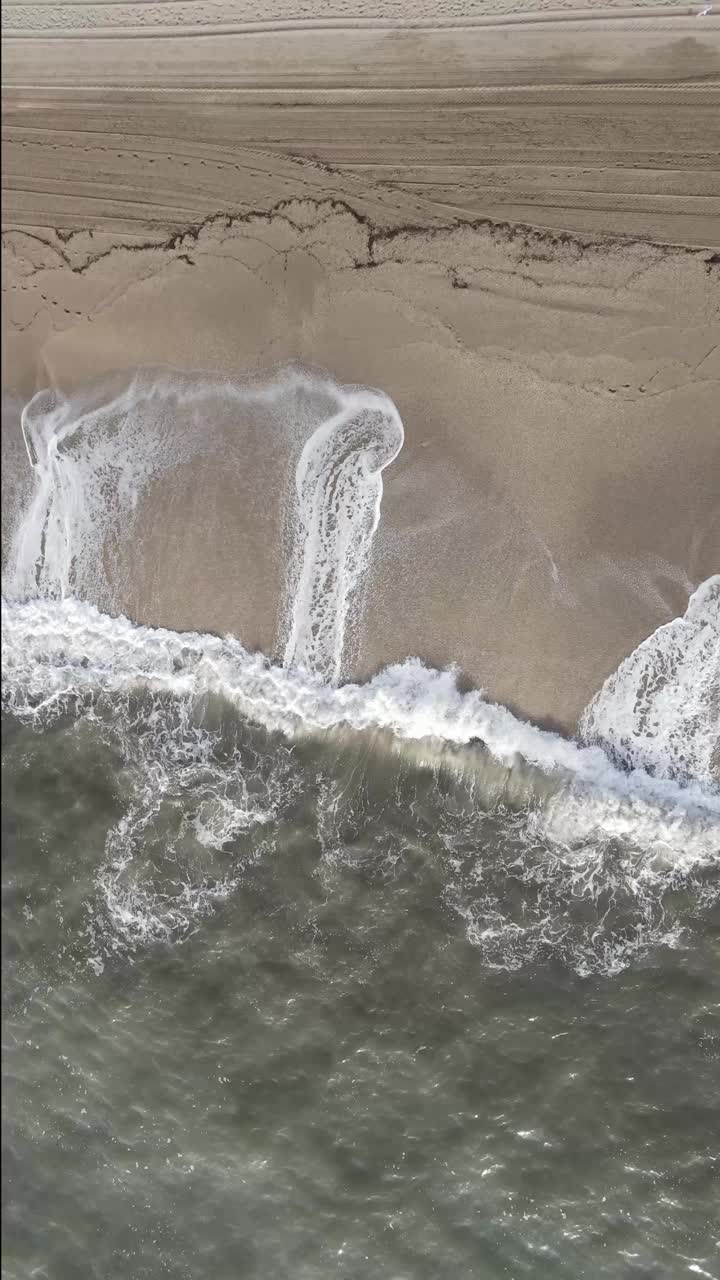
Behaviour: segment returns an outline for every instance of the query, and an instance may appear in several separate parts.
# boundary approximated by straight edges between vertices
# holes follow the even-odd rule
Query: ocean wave
[[[524,762],[559,784],[544,807],[546,831],[559,842],[570,843],[596,829],[676,857],[717,856],[720,794],[711,786],[654,777],[640,768],[622,770],[598,745],[584,746],[518,720],[508,709],[487,701],[480,691],[460,692],[455,671],[431,669],[415,658],[387,668],[365,684],[349,684],[336,688],[303,671],[275,666],[264,655],[247,653],[238,639],[154,629],[102,614],[95,607],[73,599],[61,601],[39,600],[5,604],[2,626],[4,705],[20,717],[41,721],[97,694],[125,694],[138,689],[168,694],[196,705],[211,696],[226,701],[248,720],[291,737],[384,729],[399,743],[422,744],[428,759],[448,745],[458,748],[479,746],[508,768]],[[457,769],[472,763],[470,756],[455,762]]]
[[[308,781],[301,769],[287,768],[289,744],[328,742],[335,757],[364,743],[371,758],[429,772],[430,813],[413,797],[413,841],[444,852],[443,898],[488,966],[512,968],[554,953],[582,973],[616,973],[651,944],[679,945],[684,926],[670,898],[687,895],[692,914],[716,892],[720,858],[720,576],[696,590],[683,617],[659,629],[619,666],[583,715],[578,742],[540,729],[487,699],[482,690],[462,691],[456,669],[436,670],[413,657],[384,669],[365,683],[339,683],[355,642],[364,582],[382,499],[382,473],[403,445],[402,421],[387,395],[292,370],[250,388],[148,372],[118,391],[65,400],[41,392],[24,411],[22,429],[35,486],[14,518],[11,563],[2,617],[3,707],[23,722],[43,727],[66,715],[87,719],[118,743],[130,781],[126,812],[110,831],[96,880],[97,904],[86,929],[92,966],[156,943],[180,941],[242,885],[247,865],[270,851],[281,816]],[[247,650],[237,637],[179,632],[133,624],[114,605],[138,505],[149,484],[179,464],[259,440],[274,478],[287,472],[285,591],[277,648],[284,665]],[[372,839],[346,836],[367,826],[367,812],[331,775],[316,783],[315,820],[324,873],[366,854],[381,877],[401,866],[410,841],[392,826],[406,801],[393,796],[372,821]],[[281,736],[260,769],[233,746],[228,757],[221,750],[224,718]],[[445,795],[439,780],[451,775],[453,788]]]
[[[616,767],[599,746],[584,747],[524,723],[475,692],[460,693],[454,673],[434,671],[414,660],[388,669],[364,685],[330,686],[300,670],[279,668],[233,639],[156,630],[102,614],[90,604],[67,600],[5,604],[2,628],[4,708],[29,725],[43,727],[71,716],[106,734],[123,762],[126,810],[108,834],[83,935],[82,960],[99,972],[108,961],[160,944],[180,943],[244,888],[251,867],[274,857],[280,826],[287,820],[322,851],[318,873],[329,892],[345,866],[384,881],[412,871],[413,849],[423,861],[413,874],[439,876],[437,891],[487,968],[513,969],[555,957],[581,974],[616,975],[654,946],[682,946],[687,931],[717,895],[720,860],[720,795],[696,782],[687,786]],[[253,754],[242,739],[249,724],[265,744]],[[369,760],[374,782],[363,781]]]

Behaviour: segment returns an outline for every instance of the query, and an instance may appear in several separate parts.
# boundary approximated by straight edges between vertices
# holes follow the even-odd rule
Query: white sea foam
[[[296,462],[287,518],[289,537],[286,599],[278,644],[287,665],[301,666],[332,682],[339,678],[347,639],[360,609],[362,581],[380,514],[382,472],[403,445],[402,424],[393,402],[379,390],[340,386],[326,377],[288,368],[266,383],[248,385],[153,371],[141,372],[116,394],[106,391],[68,398],[49,392],[38,393],[22,412],[22,431],[34,483],[25,511],[11,513],[15,530],[4,587],[10,599],[80,597],[113,614],[120,610],[136,534],[134,526],[144,498],[158,479],[195,459],[213,457],[256,475],[263,460],[273,462],[272,482],[283,484],[283,468]]]
[[[198,725],[190,699],[137,698],[136,692],[116,695],[98,714],[94,702],[80,712],[122,759],[121,789],[128,795],[125,812],[107,833],[103,859],[95,873],[95,899],[87,904],[86,938],[91,952],[84,960],[100,973],[106,959],[116,954],[131,954],[157,943],[180,943],[192,935],[200,923],[240,889],[249,865],[261,858],[272,846],[279,811],[293,798],[294,779],[287,777],[287,752],[275,744],[264,759],[248,750],[222,753],[218,732]]]
[[[234,708],[241,718],[291,738],[376,733],[407,757],[478,781],[464,853],[462,823],[448,829],[446,902],[464,918],[468,936],[491,964],[507,967],[564,945],[579,971],[617,972],[651,940],[677,943],[676,923],[665,923],[664,893],[720,866],[720,790],[717,783],[720,682],[720,577],[697,589],[683,618],[659,629],[628,658],[595,698],[582,719],[583,745],[534,728],[477,692],[461,693],[455,670],[432,670],[415,658],[389,667],[367,683],[336,686],[353,643],[371,545],[380,515],[383,471],[402,446],[402,423],[387,396],[292,371],[256,388],[147,374],[101,405],[37,396],[25,410],[22,429],[36,485],[15,533],[2,630],[4,707],[38,725],[64,713],[113,705],[113,726],[135,780],[129,809],[110,833],[97,887],[109,936],[92,920],[93,964],[100,967],[111,950],[179,939],[241,882],[242,867],[223,863],[225,847],[246,839],[257,856],[278,815],[276,784],[251,794],[240,771],[217,764],[213,732],[199,726],[208,704]],[[283,437],[283,449],[272,456],[296,460],[288,523],[290,541],[285,606],[278,645],[285,667],[246,650],[237,638],[144,628],[114,614],[122,557],[141,498],[154,480],[183,461],[260,439]],[[515,882],[526,893],[520,919],[508,914],[501,890],[488,888],[475,816],[499,801],[522,815],[521,855],[512,852],[494,868],[504,883]],[[318,809],[318,831],[327,865],[344,856],[338,805],[332,796]],[[587,935],[565,921],[558,903],[587,900],[606,914]],[[629,902],[632,924],[617,935],[604,927],[607,912]],[[133,721],[131,702],[138,692],[153,702]],[[252,424],[243,436],[237,418]]]
[[[393,403],[384,395],[365,390],[346,391],[344,405],[336,415],[320,425],[306,443],[298,462],[295,480],[296,504],[292,520],[292,559],[285,610],[287,637],[284,650],[284,665],[304,668],[335,684],[341,676],[352,612],[357,613],[360,604],[359,591],[366,568],[371,542],[379,522],[383,487],[382,471],[397,455],[403,443],[403,426]]]
[[[196,703],[210,695],[227,701],[246,719],[292,737],[344,730],[386,730],[400,741],[434,743],[461,746],[480,741],[496,760],[511,766],[520,759],[557,779],[559,786],[543,806],[543,830],[558,843],[570,844],[595,832],[654,848],[657,854],[692,860],[719,856],[720,797],[709,787],[654,778],[640,769],[621,771],[599,746],[583,746],[519,721],[505,708],[488,702],[479,691],[460,693],[454,672],[433,670],[414,659],[388,668],[366,684],[332,687],[300,670],[275,667],[262,655],[248,653],[236,638],[177,633],[137,626],[125,619],[112,619],[83,602],[38,600],[6,605],[3,615],[4,704],[17,714],[42,720],[98,693],[124,695],[141,688]]]
[[[705,581],[691,597],[684,615],[661,627],[639,645],[606,682],[583,714],[580,730],[584,742],[601,744],[613,758],[626,766],[644,769],[658,777],[681,780],[696,779],[711,785],[720,779],[720,574]]]
[[[142,494],[155,477],[206,449],[209,439],[200,431],[183,434],[172,430],[173,409],[179,389],[169,382],[136,380],[118,394],[98,404],[85,405],[50,392],[39,392],[22,411],[22,431],[35,482],[27,510],[17,522],[6,580],[6,592],[16,600],[37,595],[61,599],[75,593],[110,608],[116,593],[117,541],[121,532],[127,538]]]

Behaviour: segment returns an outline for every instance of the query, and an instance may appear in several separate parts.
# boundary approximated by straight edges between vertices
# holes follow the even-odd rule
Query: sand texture
[[[72,390],[146,363],[207,370],[242,380],[292,360],[326,369],[341,381],[379,386],[394,398],[405,424],[406,446],[387,473],[356,674],[415,653],[438,665],[456,661],[469,677],[524,714],[568,729],[605,677],[654,628],[683,610],[689,590],[720,567],[720,19],[700,6],[487,2],[327,4],[167,3],[15,4],[5,8],[3,119],[4,146],[3,443],[10,506],[25,482],[18,407],[40,387]],[[232,475],[209,465],[180,471],[149,495],[141,519],[147,549],[121,604],[139,621],[234,632],[271,652],[279,624],[276,555],[263,545]],[[241,490],[278,510],[283,496],[257,458],[248,457]]]

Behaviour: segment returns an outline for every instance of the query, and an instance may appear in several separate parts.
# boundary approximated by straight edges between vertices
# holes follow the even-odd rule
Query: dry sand
[[[326,368],[340,380],[379,385],[396,400],[406,427],[406,445],[387,477],[357,674],[414,652],[439,666],[454,660],[492,695],[535,719],[570,728],[596,688],[643,637],[683,608],[688,590],[720,567],[720,178],[720,19],[699,6],[542,3],[473,0],[271,5],[272,17],[242,0],[164,3],[16,4],[6,7],[4,53],[4,454],[18,483],[17,404],[44,385],[73,388],[149,361],[249,377],[291,359]],[[123,603],[138,620],[237,632],[250,644],[272,650],[277,626],[277,587],[229,477],[205,467],[177,475],[148,505],[143,524],[153,552]]]

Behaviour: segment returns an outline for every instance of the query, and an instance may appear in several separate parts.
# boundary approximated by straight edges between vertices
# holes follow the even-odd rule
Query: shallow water
[[[83,699],[40,727],[4,717],[4,877],[5,1273],[8,1277],[228,1277],[482,1277],[717,1277],[717,1100],[720,1075],[717,861],[701,861],[683,869],[613,836],[554,843],[538,817],[548,799],[517,772],[480,759],[427,767],[363,734],[292,744],[207,701],[189,715],[177,698],[144,694]]]
[[[697,586],[682,617],[661,627],[625,660],[586,709],[578,742],[541,730],[415,658],[383,669],[365,684],[340,682],[358,640],[384,470],[402,444],[402,423],[387,396],[293,372],[261,387],[229,389],[232,411],[215,416],[217,385],[141,376],[108,402],[78,405],[41,394],[22,415],[31,482],[14,516],[3,620],[4,1274],[15,1280],[376,1277],[391,1280],[449,1277],[720,1277],[713,1177],[718,1156],[720,800],[716,709],[720,655],[720,577]],[[211,455],[238,477],[248,451],[288,484],[285,505],[254,530],[275,567],[258,578],[282,598],[275,664],[237,637],[138,627],[117,613],[143,557],[163,579],[173,576],[137,522],[143,490],[191,460]]]

